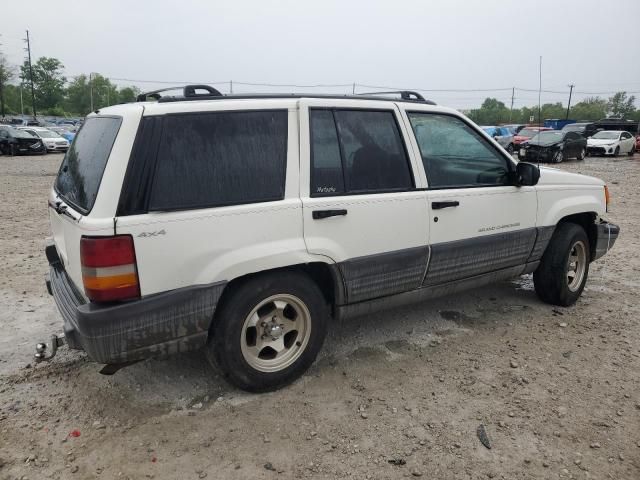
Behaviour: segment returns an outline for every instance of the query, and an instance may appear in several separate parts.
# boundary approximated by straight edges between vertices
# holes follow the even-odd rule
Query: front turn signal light
[[[607,185],[605,185],[604,188],[605,202],[606,210],[608,213],[608,208],[610,204],[611,200],[611,198],[609,190]]]

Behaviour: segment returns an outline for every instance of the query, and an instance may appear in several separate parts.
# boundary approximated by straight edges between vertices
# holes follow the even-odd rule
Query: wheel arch
[[[342,305],[345,301],[345,290],[343,278],[339,268],[337,264],[318,261],[314,262],[304,263],[270,269],[244,274],[233,279],[227,283],[221,295],[216,308],[216,312],[220,311],[224,303],[228,301],[241,285],[248,281],[262,276],[275,275],[286,272],[292,272],[301,273],[308,277],[317,285],[330,308],[333,315],[336,305]],[[215,321],[216,316],[215,312],[212,325]]]
[[[595,249],[597,241],[597,233],[596,220],[599,215],[595,212],[582,212],[564,216],[559,220],[558,225],[565,223],[572,223],[582,227],[586,233],[589,241],[590,260],[593,260],[595,253]]]

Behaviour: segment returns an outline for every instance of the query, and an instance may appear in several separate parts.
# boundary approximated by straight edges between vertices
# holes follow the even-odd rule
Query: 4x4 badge
[[[166,235],[166,231],[163,229],[159,231],[147,232],[143,232],[136,236],[139,238],[152,237],[153,237],[161,235]]]

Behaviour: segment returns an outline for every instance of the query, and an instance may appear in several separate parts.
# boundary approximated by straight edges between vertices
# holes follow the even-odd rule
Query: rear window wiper
[[[53,202],[49,202],[49,206],[55,210],[58,214],[67,216],[77,222],[79,221],[79,218],[74,215],[70,212],[68,211],[68,207],[67,205],[63,205],[62,202],[58,201],[54,203]]]

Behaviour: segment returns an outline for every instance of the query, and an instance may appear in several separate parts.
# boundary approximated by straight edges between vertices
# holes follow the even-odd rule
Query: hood
[[[598,139],[588,138],[587,140],[587,144],[589,145],[596,146],[600,146],[612,144],[616,143],[619,140],[613,139]]]
[[[539,185],[559,185],[604,186],[605,182],[598,178],[580,174],[572,173],[549,167],[540,167],[540,176]]]

